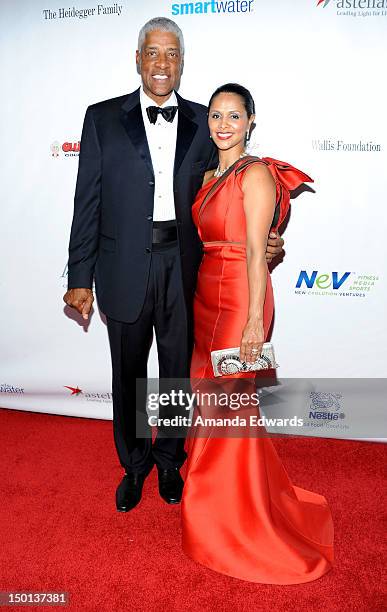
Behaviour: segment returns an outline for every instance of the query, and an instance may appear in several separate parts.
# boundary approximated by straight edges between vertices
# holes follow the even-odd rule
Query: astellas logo
[[[212,14],[225,14],[246,13],[250,13],[254,10],[253,8],[254,0],[210,0],[212,1],[196,2],[173,3],[171,7],[172,16],[185,15]]]
[[[77,395],[83,392],[82,391],[77,385],[77,387],[73,387],[65,385],[64,387],[68,389],[71,391],[71,395]]]
[[[337,11],[337,15],[344,15],[368,17],[373,16],[386,16],[386,12],[380,9],[387,9],[387,0],[336,0],[335,4]],[[317,0],[317,7],[325,8],[330,4],[331,0]],[[341,9],[351,9],[345,12]],[[368,9],[373,9],[372,12]]]
[[[74,386],[64,385],[64,388],[68,389],[70,396],[76,397],[80,397],[88,401],[110,403],[112,402],[112,392],[91,392],[85,391],[79,388],[79,386],[75,387]]]

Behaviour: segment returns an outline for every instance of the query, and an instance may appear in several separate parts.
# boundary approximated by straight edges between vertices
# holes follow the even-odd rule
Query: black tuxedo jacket
[[[79,164],[74,203],[74,210],[69,247],[68,274],[68,288],[92,288],[93,277],[99,306],[107,316],[120,321],[134,322],[139,316],[145,297],[151,260],[152,234],[152,221],[155,179],[142,116],[138,89],[133,93],[94,104],[87,108],[82,132]],[[174,196],[182,272],[182,280],[189,318],[190,317],[198,267],[202,256],[201,244],[191,217],[191,207],[206,170],[215,166],[217,162],[216,152],[208,134],[206,106],[185,100],[176,93],[178,102],[178,121],[176,151],[174,166]]]

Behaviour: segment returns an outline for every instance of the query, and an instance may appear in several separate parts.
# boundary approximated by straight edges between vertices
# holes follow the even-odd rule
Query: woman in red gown
[[[241,390],[240,383],[254,387],[254,372],[240,373],[215,379],[211,361],[211,351],[239,346],[242,361],[254,361],[267,336],[274,310],[272,287],[265,257],[267,236],[271,227],[277,229],[288,211],[290,191],[311,178],[288,164],[273,159],[245,156],[244,149],[254,118],[254,103],[248,90],[236,84],[229,84],[217,89],[209,102],[209,132],[219,151],[219,165],[217,171],[207,174],[193,206],[193,218],[204,246],[204,255],[199,271],[194,304],[194,349],[191,368],[191,382],[195,391],[208,391],[210,385],[235,385],[233,390]],[[219,435],[217,428],[194,428],[187,440],[187,472],[182,501],[183,550],[192,559],[218,572],[249,581],[272,584],[295,584],[315,580],[330,570],[333,563],[333,523],[327,500],[321,495],[293,485],[269,437]]]

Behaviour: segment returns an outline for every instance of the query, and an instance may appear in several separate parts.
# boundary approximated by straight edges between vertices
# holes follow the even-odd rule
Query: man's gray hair
[[[147,34],[155,30],[159,30],[175,34],[179,41],[181,56],[184,57],[184,41],[182,32],[178,25],[173,21],[167,18],[163,17],[157,17],[153,18],[143,25],[139,33],[138,42],[138,50],[141,51],[143,45]]]

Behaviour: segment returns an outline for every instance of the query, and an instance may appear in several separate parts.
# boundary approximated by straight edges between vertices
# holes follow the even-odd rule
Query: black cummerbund
[[[162,244],[172,242],[177,240],[177,233],[176,220],[169,220],[165,221],[154,221],[153,224],[152,240],[153,244]]]

